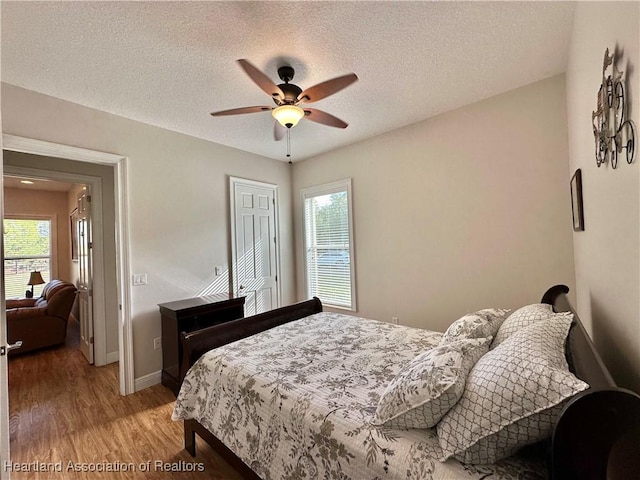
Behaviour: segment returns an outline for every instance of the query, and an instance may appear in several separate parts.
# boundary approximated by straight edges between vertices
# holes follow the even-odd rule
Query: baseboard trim
[[[158,371],[135,379],[135,392],[139,391],[161,383],[161,371]]]
[[[107,354],[106,358],[106,362],[107,364],[114,363],[119,361],[119,351],[114,351],[116,352],[111,352]]]

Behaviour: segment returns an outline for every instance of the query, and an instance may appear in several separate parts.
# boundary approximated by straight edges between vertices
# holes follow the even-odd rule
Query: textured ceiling
[[[276,68],[287,63],[296,69],[294,83],[303,88],[354,71],[360,80],[333,96],[311,104],[350,123],[346,131],[303,120],[291,132],[292,157],[299,160],[371,137],[468,104],[564,72],[567,60],[573,14],[572,2],[72,2],[0,2],[2,26],[2,81],[108,112],[283,161],[287,143],[272,140],[273,120],[268,112],[212,118],[210,112],[237,107],[272,104],[271,99],[248,78],[235,61],[245,57],[278,84]]]

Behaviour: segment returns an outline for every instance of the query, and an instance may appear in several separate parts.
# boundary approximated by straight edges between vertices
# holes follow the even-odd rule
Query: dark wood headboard
[[[566,351],[568,364],[576,376],[590,385],[589,389],[575,396],[567,403],[553,432],[550,471],[552,480],[628,479],[637,478],[640,467],[640,396],[633,392],[618,387],[603,362],[579,317],[566,296],[570,289],[564,285],[557,285],[548,289],[540,301],[553,305],[555,312],[573,312],[575,322],[570,331]]]

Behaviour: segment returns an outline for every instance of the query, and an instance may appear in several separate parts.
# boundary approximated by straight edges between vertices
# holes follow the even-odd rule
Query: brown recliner
[[[11,351],[12,355],[26,352],[63,343],[65,340],[69,315],[74,302],[77,290],[73,284],[62,280],[51,280],[43,289],[42,295],[38,298],[13,300],[6,300],[7,334],[10,345],[18,341],[23,341],[22,347]]]

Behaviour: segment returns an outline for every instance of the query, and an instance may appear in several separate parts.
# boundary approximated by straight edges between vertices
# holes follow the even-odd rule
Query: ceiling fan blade
[[[286,128],[284,127],[276,120],[274,123],[274,132],[273,130],[274,136],[274,140],[276,141],[280,141],[285,136],[286,132]]]
[[[231,115],[252,113],[256,113],[266,111],[271,111],[273,107],[259,106],[254,106],[250,107],[245,107],[237,108],[215,112],[210,113],[213,116],[220,116]]]
[[[352,73],[326,81],[311,87],[305,90],[299,94],[297,99],[299,103],[308,103],[315,102],[321,99],[336,93],[358,80],[356,74]]]
[[[239,59],[237,61],[246,73],[264,92],[273,97],[284,99],[284,94],[280,88],[268,77],[246,59]]]
[[[304,109],[305,117],[309,120],[326,125],[338,128],[345,128],[349,125],[347,123],[336,117],[323,111],[316,109],[307,108]]]

